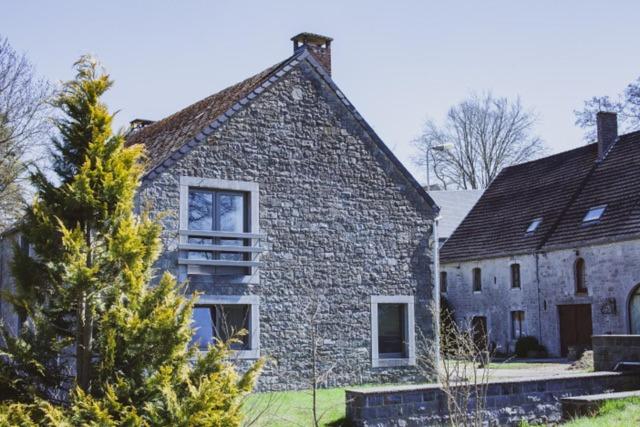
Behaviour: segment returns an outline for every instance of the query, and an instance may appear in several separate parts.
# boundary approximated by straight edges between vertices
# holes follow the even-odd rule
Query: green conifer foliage
[[[20,230],[33,246],[35,257],[16,249],[13,271],[17,283],[15,293],[3,296],[25,319],[19,335],[12,334],[4,327],[0,341],[0,403],[0,426],[35,422],[41,425],[230,426],[239,424],[242,398],[251,390],[262,365],[260,360],[240,376],[229,361],[232,354],[228,343],[217,343],[202,354],[190,344],[193,299],[184,296],[183,287],[167,272],[152,286],[153,264],[160,252],[160,225],[145,213],[135,214],[135,198],[143,171],[143,147],[125,145],[123,136],[111,133],[112,116],[100,99],[113,83],[91,58],[83,57],[75,65],[77,77],[65,85],[56,102],[64,116],[56,122],[60,137],[54,140],[55,169],[60,181],[56,186],[40,173],[33,176],[37,197]]]

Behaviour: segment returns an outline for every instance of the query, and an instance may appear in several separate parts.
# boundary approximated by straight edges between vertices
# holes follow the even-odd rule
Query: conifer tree
[[[55,103],[64,115],[56,122],[60,136],[54,140],[54,164],[59,183],[54,184],[41,172],[32,177],[38,195],[19,230],[32,245],[36,257],[16,249],[13,270],[17,291],[3,297],[12,304],[23,321],[17,336],[4,327],[0,341],[0,402],[0,425],[37,423],[47,425],[235,425],[239,423],[241,400],[251,389],[262,364],[258,362],[241,376],[228,361],[230,353],[229,343],[214,343],[203,356],[190,342],[192,337],[191,318],[193,299],[183,296],[183,287],[167,272],[152,287],[153,265],[160,251],[160,225],[144,213],[135,215],[136,194],[143,171],[143,147],[126,145],[122,135],[111,133],[112,116],[100,98],[113,83],[91,58],[83,57],[75,65],[77,77],[65,84]]]

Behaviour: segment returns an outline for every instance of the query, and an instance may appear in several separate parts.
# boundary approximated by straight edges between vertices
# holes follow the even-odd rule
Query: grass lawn
[[[630,426],[636,426],[640,425],[640,398],[631,398],[627,399],[607,402],[600,410],[597,416],[591,417],[581,417],[561,425],[567,427],[607,427]]]
[[[532,369],[549,367],[549,368],[553,367],[562,366],[562,364],[557,363],[535,362],[537,363],[529,362],[507,362],[493,362],[489,364],[489,369]]]
[[[271,426],[275,427],[296,426],[313,426],[312,403],[311,391],[291,391],[285,392],[257,393],[249,396],[244,405],[245,423],[254,426]],[[344,387],[318,390],[318,412],[322,426],[340,426],[345,416],[345,396]],[[251,423],[256,418],[255,422]]]

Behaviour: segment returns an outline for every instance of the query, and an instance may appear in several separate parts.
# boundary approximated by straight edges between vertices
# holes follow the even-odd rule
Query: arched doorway
[[[640,285],[635,287],[630,296],[628,309],[629,313],[629,326],[631,334],[640,334]]]

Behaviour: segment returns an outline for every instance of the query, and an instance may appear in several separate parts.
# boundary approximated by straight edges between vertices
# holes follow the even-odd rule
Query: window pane
[[[212,230],[213,222],[213,194],[209,192],[189,190],[189,204],[188,213],[189,229],[194,230]]]
[[[444,272],[444,271],[440,273],[440,284],[441,292],[446,293],[448,284],[447,281],[447,272]]]
[[[213,341],[213,332],[212,309],[211,307],[203,306],[195,306],[193,312],[193,326],[195,330],[195,333],[192,339],[192,344],[204,349]]]
[[[246,305],[232,304],[228,305],[216,305],[216,321],[215,326],[217,338],[226,341],[243,329],[249,331],[249,318],[250,306]],[[230,346],[234,349],[241,349],[248,348],[248,335],[244,335],[241,339],[243,343],[235,343]]]
[[[606,206],[598,206],[600,207],[595,207],[590,209],[587,213],[583,219],[583,222],[585,222],[597,220],[601,217],[605,210]]]
[[[213,252],[197,251],[188,251],[188,259],[209,260],[213,259]],[[212,245],[214,240],[210,238],[190,237],[188,239],[188,243],[193,244]]]
[[[219,227],[219,231],[238,232],[244,232],[244,198],[242,194],[220,193],[218,197],[218,213],[220,222]]]
[[[405,327],[404,323],[405,319],[405,304],[378,304],[378,347],[379,357],[385,357],[389,358],[394,357],[404,357],[405,347],[404,331]]]

